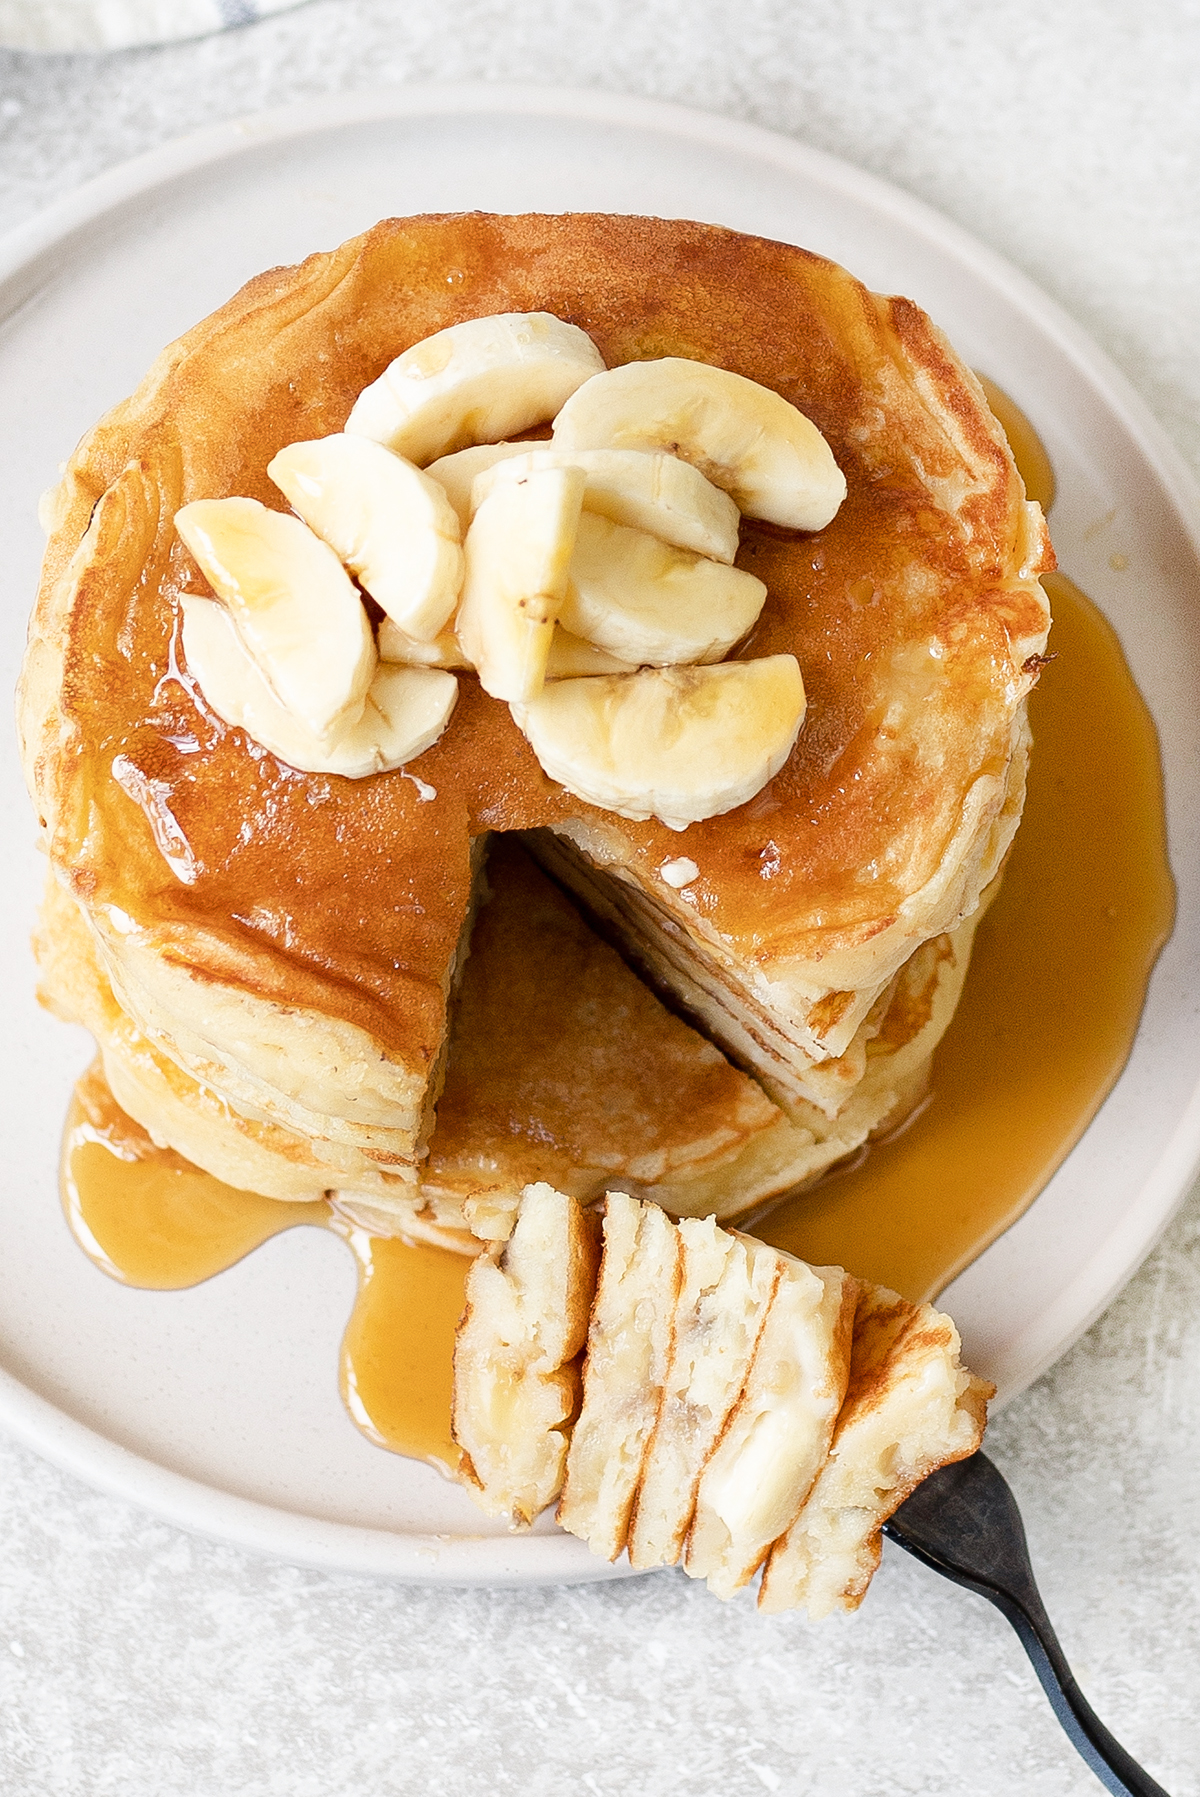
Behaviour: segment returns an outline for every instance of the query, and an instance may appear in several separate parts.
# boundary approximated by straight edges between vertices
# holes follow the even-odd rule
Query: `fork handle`
[[[1167,1793],[1125,1750],[1094,1713],[1073,1676],[1032,1580],[1020,1602],[1010,1593],[958,1569],[914,1541],[894,1520],[885,1526],[885,1533],[914,1557],[952,1581],[988,1600],[1005,1615],[1018,1635],[1057,1718],[1085,1762],[1114,1797],[1168,1797]]]

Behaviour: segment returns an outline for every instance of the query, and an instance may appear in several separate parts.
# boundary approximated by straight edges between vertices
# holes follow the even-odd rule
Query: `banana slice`
[[[392,620],[414,638],[430,641],[443,629],[456,607],[463,576],[462,529],[443,487],[408,462],[367,438],[336,433],[318,440],[295,443],[276,453],[266,472],[313,531],[330,546]]]
[[[635,665],[663,666],[678,663],[717,662],[754,626],[768,594],[765,584],[752,575],[667,544],[641,530],[630,529],[584,511],[580,519],[567,596],[560,616],[564,628]]]
[[[378,646],[381,662],[459,670],[471,668],[453,629],[446,630],[430,644],[407,636],[389,619],[383,619],[378,632]],[[567,632],[559,624],[554,627],[545,672],[546,680],[606,674],[637,672],[637,664],[626,662]]]
[[[667,451],[696,466],[713,484],[730,494],[744,514],[794,529],[819,530],[832,521],[846,493],[846,483],[825,440],[809,419],[776,393],[736,373],[679,357],[632,363],[593,376],[568,399],[554,422],[554,444],[568,450],[614,448]]]
[[[441,457],[427,466],[425,472],[443,487],[459,518],[464,536],[472,517],[472,488],[476,478],[500,462],[528,455],[532,446],[528,441],[475,445]]]
[[[333,743],[321,743],[278,700],[242,640],[228,610],[218,602],[187,594],[181,596],[183,615],[182,645],[187,669],[213,711],[227,723],[241,729],[285,763],[303,772],[336,774],[356,779],[404,765],[435,743],[445,727],[457,699],[457,682],[452,674],[431,669],[381,665],[374,675],[360,715]]]
[[[798,662],[790,654],[723,664],[711,667],[654,669],[632,675],[558,681],[533,700],[510,708],[546,773],[581,799],[639,822],[654,817],[673,830],[728,811],[752,798],[788,759],[804,717],[805,695]]]
[[[330,744],[361,712],[377,660],[374,639],[359,594],[333,551],[296,517],[270,510],[251,498],[192,501],[175,514],[175,527],[219,597],[225,602],[246,645],[278,700],[320,743]]]
[[[625,661],[564,629],[561,622],[554,629],[544,676],[547,681],[606,674],[621,674],[637,672],[639,664]]]
[[[380,661],[387,663],[449,670],[470,668],[470,664],[464,655],[453,627],[443,630],[431,643],[410,636],[388,617],[380,622],[377,638]]]
[[[605,367],[600,354],[586,333],[548,313],[503,314],[474,319],[442,330],[405,351],[358,397],[345,427],[348,432],[375,439],[421,466],[469,444],[495,443],[552,419],[576,388]]]
[[[477,670],[484,689],[497,698],[513,701],[532,699],[541,691],[556,621],[566,595],[571,557],[579,522],[585,478],[581,471],[567,468],[539,471],[499,487],[479,508],[466,537],[466,577],[456,627],[462,651]]]
[[[637,664],[628,663],[566,631],[558,624],[554,627],[545,670],[545,680],[599,675],[637,672]],[[378,636],[379,655],[382,661],[450,669],[468,669],[473,665],[466,659],[454,630],[445,631],[431,644],[420,643],[404,634],[388,619],[380,624]]]
[[[587,477],[583,508],[615,523],[645,531],[664,542],[731,565],[738,551],[740,516],[735,502],[690,464],[673,455],[629,449],[565,449],[527,446],[525,455],[504,459],[501,466],[483,465],[473,491],[474,504],[480,503],[496,482],[536,469],[566,465],[582,467]],[[523,446],[505,445],[509,451]]]

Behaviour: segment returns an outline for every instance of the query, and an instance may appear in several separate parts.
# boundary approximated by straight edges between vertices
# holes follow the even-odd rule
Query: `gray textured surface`
[[[171,1797],[520,1791],[740,1797],[764,1791],[878,1797],[899,1793],[1061,1797],[1100,1789],[1063,1741],[1005,1624],[983,1605],[891,1552],[863,1611],[847,1625],[760,1620],[747,1602],[721,1608],[674,1573],[588,1589],[493,1593],[420,1591],[297,1571],[179,1535],[0,1441],[0,1785],[6,1792]],[[0,55],[0,226],[11,224],[113,162],[206,121],[313,94],[383,81],[489,79],[566,82],[663,96],[757,120],[877,171],[956,217],[1052,291],[1118,360],[1200,472],[1200,242],[1193,199],[1200,184],[1200,111],[1195,100],[1200,11],[1183,0],[1116,0],[1044,11],[1038,0],[997,0],[991,5],[774,0],[489,4],[482,0],[320,0],[296,13],[206,42],[97,60]],[[1195,1194],[1141,1274],[1076,1349],[994,1424],[990,1447],[1019,1493],[1049,1608],[1083,1685],[1108,1723],[1176,1797],[1200,1794],[1200,1196]]]
[[[38,51],[96,51],[192,39],[234,25],[243,25],[300,3],[304,0],[0,0],[0,42],[4,47]]]

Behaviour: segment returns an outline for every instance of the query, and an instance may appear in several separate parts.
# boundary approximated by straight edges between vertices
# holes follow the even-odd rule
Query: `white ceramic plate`
[[[876,289],[905,291],[935,315],[967,360],[1005,386],[1044,435],[1059,479],[1054,532],[1062,564],[1111,615],[1161,731],[1180,906],[1175,936],[1160,960],[1130,1066],[1092,1127],[1029,1213],[951,1286],[945,1301],[961,1325],[970,1362],[1011,1397],[1068,1347],[1141,1262],[1185,1192],[1200,1156],[1200,607],[1200,501],[1179,458],[1119,374],[1049,300],[958,228],[877,180],[779,136],[673,107],[591,94],[487,86],[352,95],[218,128],[163,148],[98,180],[0,245],[0,513],[6,586],[2,632],[7,681],[14,680],[41,549],[35,502],[82,431],[133,387],[159,349],[262,268],[332,246],[383,216],[433,210],[606,210],[697,218],[800,243],[843,262]],[[0,1421],[52,1459],[182,1525],[302,1562],[421,1580],[498,1583],[611,1577],[581,1544],[548,1527],[518,1540],[492,1532],[467,1498],[428,1469],[369,1447],[343,1414],[335,1385],[338,1343],[355,1287],[351,1258],[333,1236],[297,1229],[200,1288],[176,1295],[135,1292],[111,1284],[74,1248],[58,1210],[55,1161],[63,1108],[90,1046],[36,1009],[27,937],[42,876],[25,799],[11,754],[0,794],[9,861],[0,949],[9,1022],[4,1034],[7,1171],[0,1276]]]

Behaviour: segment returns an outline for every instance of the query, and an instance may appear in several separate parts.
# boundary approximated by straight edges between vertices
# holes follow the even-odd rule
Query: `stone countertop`
[[[760,1791],[834,1796],[1086,1797],[1100,1788],[1061,1736],[1009,1627],[988,1607],[890,1549],[863,1611],[846,1623],[758,1618],[748,1598],[721,1607],[674,1571],[610,1585],[507,1591],[418,1589],[299,1570],[180,1534],[0,1439],[0,1786],[14,1797],[120,1792],[123,1797],[348,1797],[362,1793],[745,1797]],[[1194,218],[1200,179],[1200,12],[1173,0],[1119,0],[1051,9],[1023,0],[967,9],[948,0],[740,0],[594,0],[586,9],[558,0],[317,0],[298,11],[205,41],[102,58],[0,55],[0,229],[118,161],[201,124],[318,94],[379,83],[481,79],[571,84],[666,98],[757,121],[871,169],[958,219],[1053,294],[1109,350],[1200,473],[1200,237]],[[1072,1352],[994,1422],[988,1444],[1021,1501],[1046,1603],[1080,1681],[1102,1718],[1175,1797],[1200,1794],[1200,1190],[1129,1287]]]

